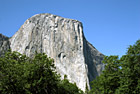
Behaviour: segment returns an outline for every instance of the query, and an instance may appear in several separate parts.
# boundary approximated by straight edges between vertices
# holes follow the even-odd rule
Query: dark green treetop
[[[48,57],[44,53],[42,54],[36,54],[33,58],[29,58],[25,55],[23,55],[17,52],[12,52],[10,51],[6,53],[5,56],[1,57],[0,58],[0,94],[82,94],[82,92],[76,85],[71,83],[66,79],[62,80],[60,79],[60,75],[55,71],[54,60]]]
[[[95,79],[92,83],[92,87],[93,87],[90,92],[92,94],[140,94],[140,40],[138,40],[134,45],[130,45],[130,46],[127,51],[126,55],[123,55],[119,60],[118,56],[105,56],[103,62],[106,66],[105,65],[105,69],[101,75]]]

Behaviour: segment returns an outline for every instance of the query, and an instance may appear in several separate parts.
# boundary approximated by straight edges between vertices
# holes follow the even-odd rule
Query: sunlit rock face
[[[50,57],[54,59],[56,67],[57,72],[61,74],[61,76],[67,75],[68,79],[73,83],[75,82],[79,88],[80,88],[84,91],[85,91],[86,85],[90,88],[89,84],[96,76],[100,75],[100,74],[103,69],[103,65],[101,62],[103,58],[103,54],[97,51],[95,47],[94,47],[88,42],[84,36],[83,31],[82,23],[76,20],[68,19],[58,16],[50,14],[38,14],[28,19],[21,27],[11,39],[10,37],[10,47],[12,51],[17,51],[30,57],[34,57],[33,56],[37,50],[38,53],[45,53]]]

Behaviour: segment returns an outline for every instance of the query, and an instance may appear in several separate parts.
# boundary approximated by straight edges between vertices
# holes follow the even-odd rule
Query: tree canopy
[[[119,60],[119,57],[117,56],[105,56],[103,63],[105,64],[105,68],[102,74],[98,77],[92,82],[92,88],[90,92],[92,94],[140,94],[140,40],[138,40],[134,45],[130,45],[125,56],[124,54]]]
[[[43,53],[42,55],[41,53],[37,54],[32,58],[30,58],[17,52],[13,52],[9,51],[2,57],[0,57],[0,94],[82,94],[83,92],[74,84],[70,83],[66,77],[64,78],[66,79],[62,80],[61,81],[60,76],[55,70],[56,69],[54,63],[53,64],[54,60],[52,58],[46,57],[48,56]]]

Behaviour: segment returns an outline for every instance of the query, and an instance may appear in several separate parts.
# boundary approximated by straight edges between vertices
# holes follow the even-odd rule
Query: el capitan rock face
[[[55,60],[55,64],[57,69],[57,72],[61,74],[62,77],[66,74],[68,78],[71,82],[76,82],[77,86],[83,90],[85,90],[86,86],[86,83],[90,88],[89,82],[93,80],[96,76],[100,75],[101,71],[102,71],[104,66],[101,62],[103,58],[103,54],[102,54],[96,50],[96,48],[91,45],[84,37],[82,23],[76,20],[68,19],[54,15],[50,14],[39,14],[32,17],[27,20],[26,21],[16,33],[16,34],[9,39],[10,43],[9,44],[12,51],[17,51],[30,57],[34,55],[36,51],[39,53],[46,53],[47,55]]]

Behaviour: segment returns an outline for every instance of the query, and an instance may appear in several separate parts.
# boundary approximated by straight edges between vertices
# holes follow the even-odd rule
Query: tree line
[[[82,90],[81,90],[77,87],[75,83],[74,84],[69,82],[66,75],[65,75],[63,80],[60,79],[61,76],[55,71],[54,61],[52,58],[46,57],[48,56],[43,53],[43,54],[40,53],[35,55],[34,58],[30,58],[17,52],[13,52],[9,51],[2,57],[0,57],[0,94],[83,94]]]
[[[43,53],[36,53],[34,57],[30,58],[17,52],[13,52],[9,50],[4,56],[0,57],[0,94],[85,94],[136,94],[140,94],[140,40],[138,40],[134,45],[130,45],[128,49],[126,54],[121,57],[110,55],[112,56],[105,56],[103,61],[101,61],[105,64],[105,68],[100,76],[96,77],[96,79],[92,81],[91,86],[92,86],[91,90],[88,90],[88,88],[86,88],[86,92],[84,92],[77,87],[75,82],[74,84],[69,82],[66,75],[65,75],[63,80],[61,80],[61,76],[56,72],[56,68],[54,64],[54,60]]]
[[[117,56],[105,56],[103,63],[105,64],[105,68],[101,75],[95,79],[92,83],[92,88],[90,92],[88,93],[93,94],[140,94],[140,40],[138,40],[134,45],[130,45],[127,51],[126,55],[124,55],[120,58]]]

